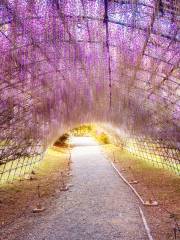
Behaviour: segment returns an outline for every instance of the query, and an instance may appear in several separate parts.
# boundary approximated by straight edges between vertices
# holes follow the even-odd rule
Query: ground
[[[34,176],[34,180],[26,180],[22,182],[17,182],[12,185],[2,186],[0,190],[0,220],[1,224],[0,235],[0,240],[51,240],[55,239],[62,240],[107,240],[113,239],[132,240],[144,240],[148,239],[139,211],[139,206],[143,209],[146,218],[151,230],[154,240],[169,240],[173,239],[172,227],[174,222],[170,213],[175,213],[178,217],[179,209],[179,199],[180,195],[179,184],[180,179],[169,172],[155,168],[151,165],[126,153],[116,146],[108,144],[100,147],[95,141],[90,138],[76,138],[76,140],[70,143],[74,146],[71,151],[71,173],[69,177],[70,164],[69,166],[69,149],[54,147],[48,151],[45,161],[41,164],[40,169]],[[144,200],[158,200],[159,207],[143,207],[129,188],[116,173],[107,158],[116,162],[116,165],[126,178],[130,181],[137,180],[138,184],[134,185]],[[32,213],[32,211],[39,201],[47,209],[40,213]],[[61,191],[62,185],[68,185],[68,191]],[[39,199],[37,189],[40,184],[40,192],[41,198]]]

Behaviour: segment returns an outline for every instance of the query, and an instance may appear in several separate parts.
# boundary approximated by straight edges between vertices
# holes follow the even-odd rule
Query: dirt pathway
[[[95,143],[91,138],[82,138],[80,137],[72,139],[72,142],[75,146],[72,151],[72,186],[69,191],[60,193],[59,197],[55,199],[53,204],[44,213],[28,216],[30,217],[24,219],[25,225],[22,220],[23,219],[17,221],[16,225],[11,227],[7,232],[7,237],[2,240],[56,240],[112,240],[116,239],[129,240],[144,240],[148,239],[145,232],[138,208],[138,203],[132,192],[129,189],[116,174],[109,162],[106,159],[101,151],[100,146]],[[14,231],[15,235],[11,235]]]

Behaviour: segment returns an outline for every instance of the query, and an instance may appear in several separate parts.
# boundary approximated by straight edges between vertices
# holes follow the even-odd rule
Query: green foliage
[[[110,142],[110,140],[108,136],[105,132],[101,131],[103,130],[97,127],[99,126],[92,124],[86,124],[82,125],[73,129],[70,131],[72,135],[77,136],[90,136],[96,139],[99,143],[104,144],[109,144]]]
[[[65,146],[66,145],[69,138],[69,134],[67,133],[66,133],[61,136],[59,138],[55,143],[54,145],[59,146]]]
[[[109,144],[110,143],[108,135],[105,133],[103,132],[99,134],[99,136],[98,134],[96,138],[100,143],[105,144]]]
[[[89,124],[85,124],[83,125],[82,125],[71,130],[71,133],[75,136],[91,136],[93,131],[93,126]]]

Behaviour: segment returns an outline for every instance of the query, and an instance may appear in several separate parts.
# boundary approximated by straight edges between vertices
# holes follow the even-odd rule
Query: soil
[[[106,154],[108,154],[110,160],[114,161],[117,168],[128,181],[129,182],[137,181],[139,183],[133,184],[133,186],[144,200],[145,201],[157,201],[159,206],[151,206],[143,207],[147,219],[151,229],[152,234],[155,240],[170,240],[175,239],[174,231],[173,229],[178,225],[180,228],[180,177],[166,169],[162,169],[152,165],[152,163],[142,159],[140,159],[126,152],[117,146],[108,144],[109,145],[104,145],[103,149],[104,149]],[[177,239],[180,239],[180,232],[177,231]]]

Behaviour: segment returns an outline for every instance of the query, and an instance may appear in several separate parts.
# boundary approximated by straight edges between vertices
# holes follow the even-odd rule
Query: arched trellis
[[[0,179],[4,172],[15,170],[24,165],[31,166],[40,160],[47,146],[56,139],[59,134],[69,127],[84,122],[108,122],[125,131],[128,136],[129,142],[133,141],[135,150],[138,146],[138,151],[148,148],[155,152],[158,144],[165,159],[165,164],[173,161],[173,170],[179,173],[179,118],[180,104],[179,100],[180,88],[179,76],[180,38],[179,24],[180,8],[178,0],[65,0],[61,1],[57,0],[28,1],[22,0],[1,0],[0,5],[0,95]]]

